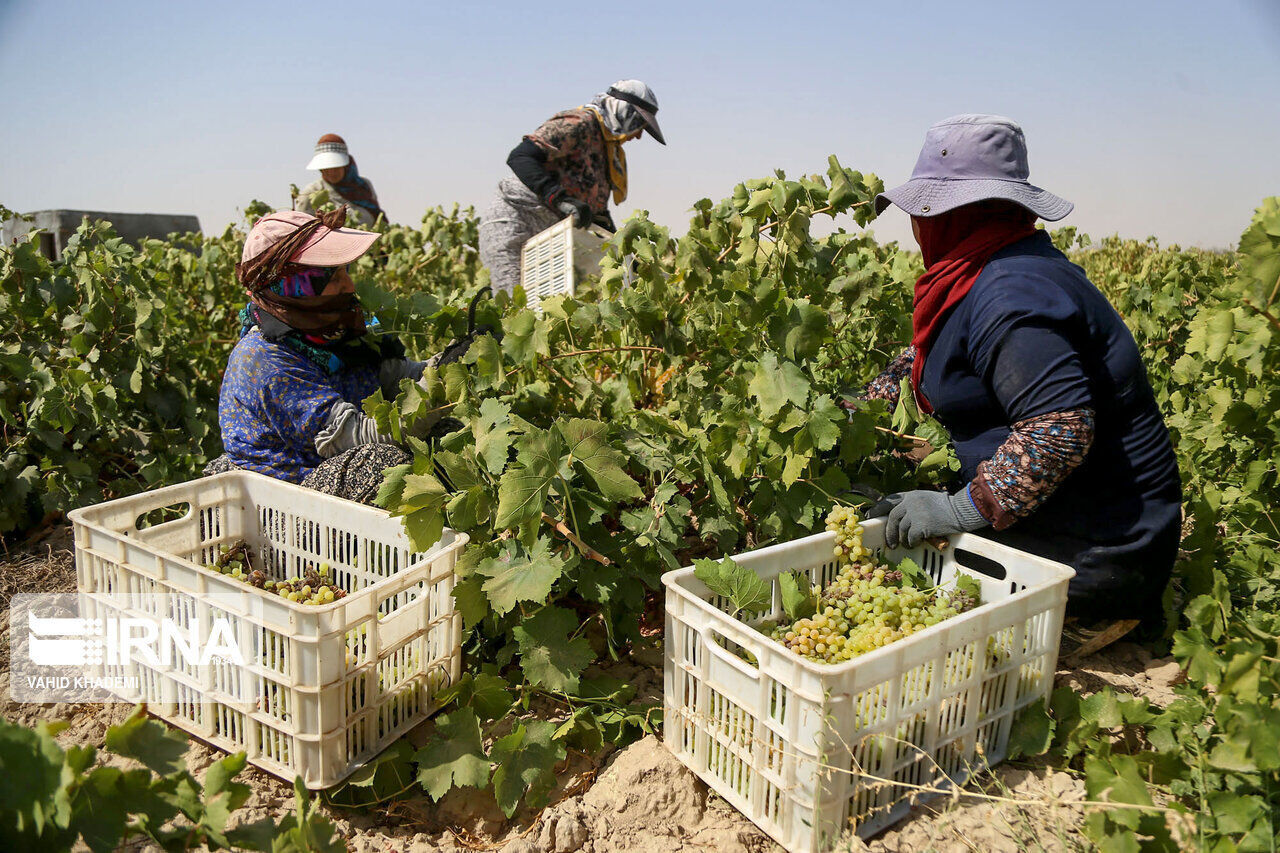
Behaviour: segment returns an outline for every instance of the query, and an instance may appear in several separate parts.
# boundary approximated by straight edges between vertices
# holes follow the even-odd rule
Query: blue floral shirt
[[[326,423],[333,405],[344,400],[358,406],[379,387],[378,366],[344,368],[333,374],[293,349],[264,339],[256,326],[240,340],[231,353],[220,391],[219,422],[225,451],[235,466],[299,484],[323,460],[315,448],[315,439]]]

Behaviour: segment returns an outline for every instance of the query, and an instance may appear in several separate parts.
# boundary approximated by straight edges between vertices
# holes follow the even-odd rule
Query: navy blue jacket
[[[922,390],[955,444],[966,482],[975,476],[978,464],[991,458],[1016,423],[1034,416],[1088,406],[1096,412],[1095,439],[1087,457],[1039,508],[1004,531],[982,534],[1071,565],[1078,571],[1069,591],[1072,611],[1097,618],[1152,615],[1176,557],[1180,531],[1181,485],[1174,452],[1134,339],[1117,312],[1077,266],[1053,246],[1043,230],[996,253],[986,265],[972,289],[948,317],[928,353],[921,380]]]

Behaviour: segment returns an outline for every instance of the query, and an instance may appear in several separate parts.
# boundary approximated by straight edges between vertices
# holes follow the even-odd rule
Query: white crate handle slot
[[[739,638],[731,637],[714,625],[707,625],[701,632],[705,644],[710,653],[736,669],[748,678],[759,679],[760,675],[759,669],[733,654],[717,640],[722,639],[730,641],[750,651],[759,659],[759,651],[751,648],[755,644],[748,642],[742,642],[746,637]]]

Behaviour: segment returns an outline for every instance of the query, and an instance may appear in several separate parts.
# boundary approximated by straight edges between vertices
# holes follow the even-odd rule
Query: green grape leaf
[[[511,528],[540,518],[551,485],[560,475],[562,462],[566,451],[563,441],[558,432],[548,430],[528,433],[518,441],[520,465],[506,471],[500,482],[497,515],[494,524],[499,529]]]
[[[510,549],[495,557],[485,559],[476,568],[476,573],[487,578],[482,587],[494,611],[499,615],[507,614],[521,601],[545,602],[555,583],[563,573],[564,561],[551,551],[548,540],[539,538],[528,555],[521,555]]]
[[[185,735],[147,717],[145,706],[139,706],[130,717],[118,725],[109,727],[106,732],[104,744],[106,749],[122,757],[137,760],[155,773],[162,776],[183,772],[186,768],[185,755],[189,745]]]
[[[494,742],[490,756],[495,766],[493,774],[494,790],[499,805],[505,815],[512,817],[522,800],[531,808],[538,808],[546,804],[549,795],[556,783],[555,767],[567,754],[563,744],[555,740],[556,725],[546,721],[534,720],[519,725],[508,735]]]
[[[452,594],[458,609],[463,618],[464,628],[469,630],[482,621],[490,612],[488,596],[482,590],[483,578],[476,576],[460,579],[455,585]]]
[[[546,322],[540,319],[530,309],[522,309],[514,315],[504,320],[502,347],[503,352],[514,364],[531,364],[537,357],[549,355],[548,332]]]
[[[981,604],[981,592],[982,590],[980,582],[973,577],[963,572],[957,571],[955,578],[955,588],[959,591],[972,595],[975,601],[975,607]]]
[[[511,444],[512,427],[510,423],[510,406],[493,398],[487,398],[481,402],[477,416],[472,419],[472,431],[475,443],[475,453],[490,473],[496,475],[501,474],[508,461],[508,451]]]
[[[272,853],[345,853],[347,846],[333,825],[319,809],[317,801],[312,799],[300,777],[295,779],[295,812],[281,821],[271,847]]]
[[[397,741],[371,760],[366,762],[340,785],[326,793],[327,798],[332,804],[349,807],[369,807],[393,798],[410,787],[417,777],[414,768],[414,750],[406,739]]]
[[[729,599],[735,609],[735,614],[746,612],[757,613],[768,608],[772,600],[770,586],[754,572],[742,566],[728,556],[719,562],[708,559],[695,560],[695,576],[706,585],[713,594]]]
[[[777,414],[788,401],[798,407],[803,407],[807,402],[811,384],[794,362],[786,361],[780,363],[776,355],[772,353],[764,353],[749,384],[749,392],[758,402],[762,415],[767,418]]]
[[[484,753],[479,720],[471,707],[465,707],[438,716],[431,740],[415,754],[413,759],[418,769],[418,782],[433,800],[437,801],[453,787],[483,787],[488,784],[490,776],[490,760]]]
[[[492,720],[505,716],[510,710],[515,700],[515,696],[508,681],[499,675],[481,672],[481,673],[464,673],[458,682],[439,694],[438,700],[445,705],[455,702],[461,707],[471,707],[481,720]]]
[[[1037,756],[1047,751],[1052,744],[1056,723],[1048,714],[1043,699],[1025,707],[1015,716],[1011,726],[1008,743],[1008,759],[1014,759],[1025,756]]]
[[[896,566],[897,571],[902,572],[903,578],[902,583],[918,589],[925,590],[933,589],[936,585],[932,577],[927,573],[913,560],[909,558],[903,558]]]
[[[581,625],[573,611],[555,606],[547,606],[512,629],[521,657],[521,668],[530,683],[555,691],[575,692],[579,685],[579,674],[595,657],[588,640],[580,637],[570,637]]]
[[[817,611],[818,599],[807,575],[797,571],[791,571],[780,574],[778,580],[781,604],[789,620],[793,622],[813,615]]]
[[[413,467],[410,463],[389,468],[385,472],[374,501],[377,506],[393,511],[398,508],[402,500],[405,476],[412,472]]]
[[[627,457],[607,444],[608,425],[600,422],[581,419],[572,419],[558,427],[568,444],[569,452],[574,462],[583,469],[587,477],[598,491],[601,497],[611,501],[631,500],[643,497],[643,493],[636,481],[627,475],[623,467]]]
[[[502,387],[505,382],[505,373],[502,361],[502,354],[498,343],[492,335],[484,334],[475,338],[463,359],[463,363],[474,366],[472,373],[477,389],[482,392]]]

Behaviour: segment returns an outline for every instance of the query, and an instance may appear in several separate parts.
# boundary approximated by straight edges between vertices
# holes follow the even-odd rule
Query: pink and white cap
[[[381,235],[377,233],[342,227],[334,229],[321,226],[289,260],[294,263],[311,266],[326,267],[342,266],[362,256]],[[247,262],[317,217],[301,211],[285,210],[271,213],[258,220],[246,238],[241,261]]]

